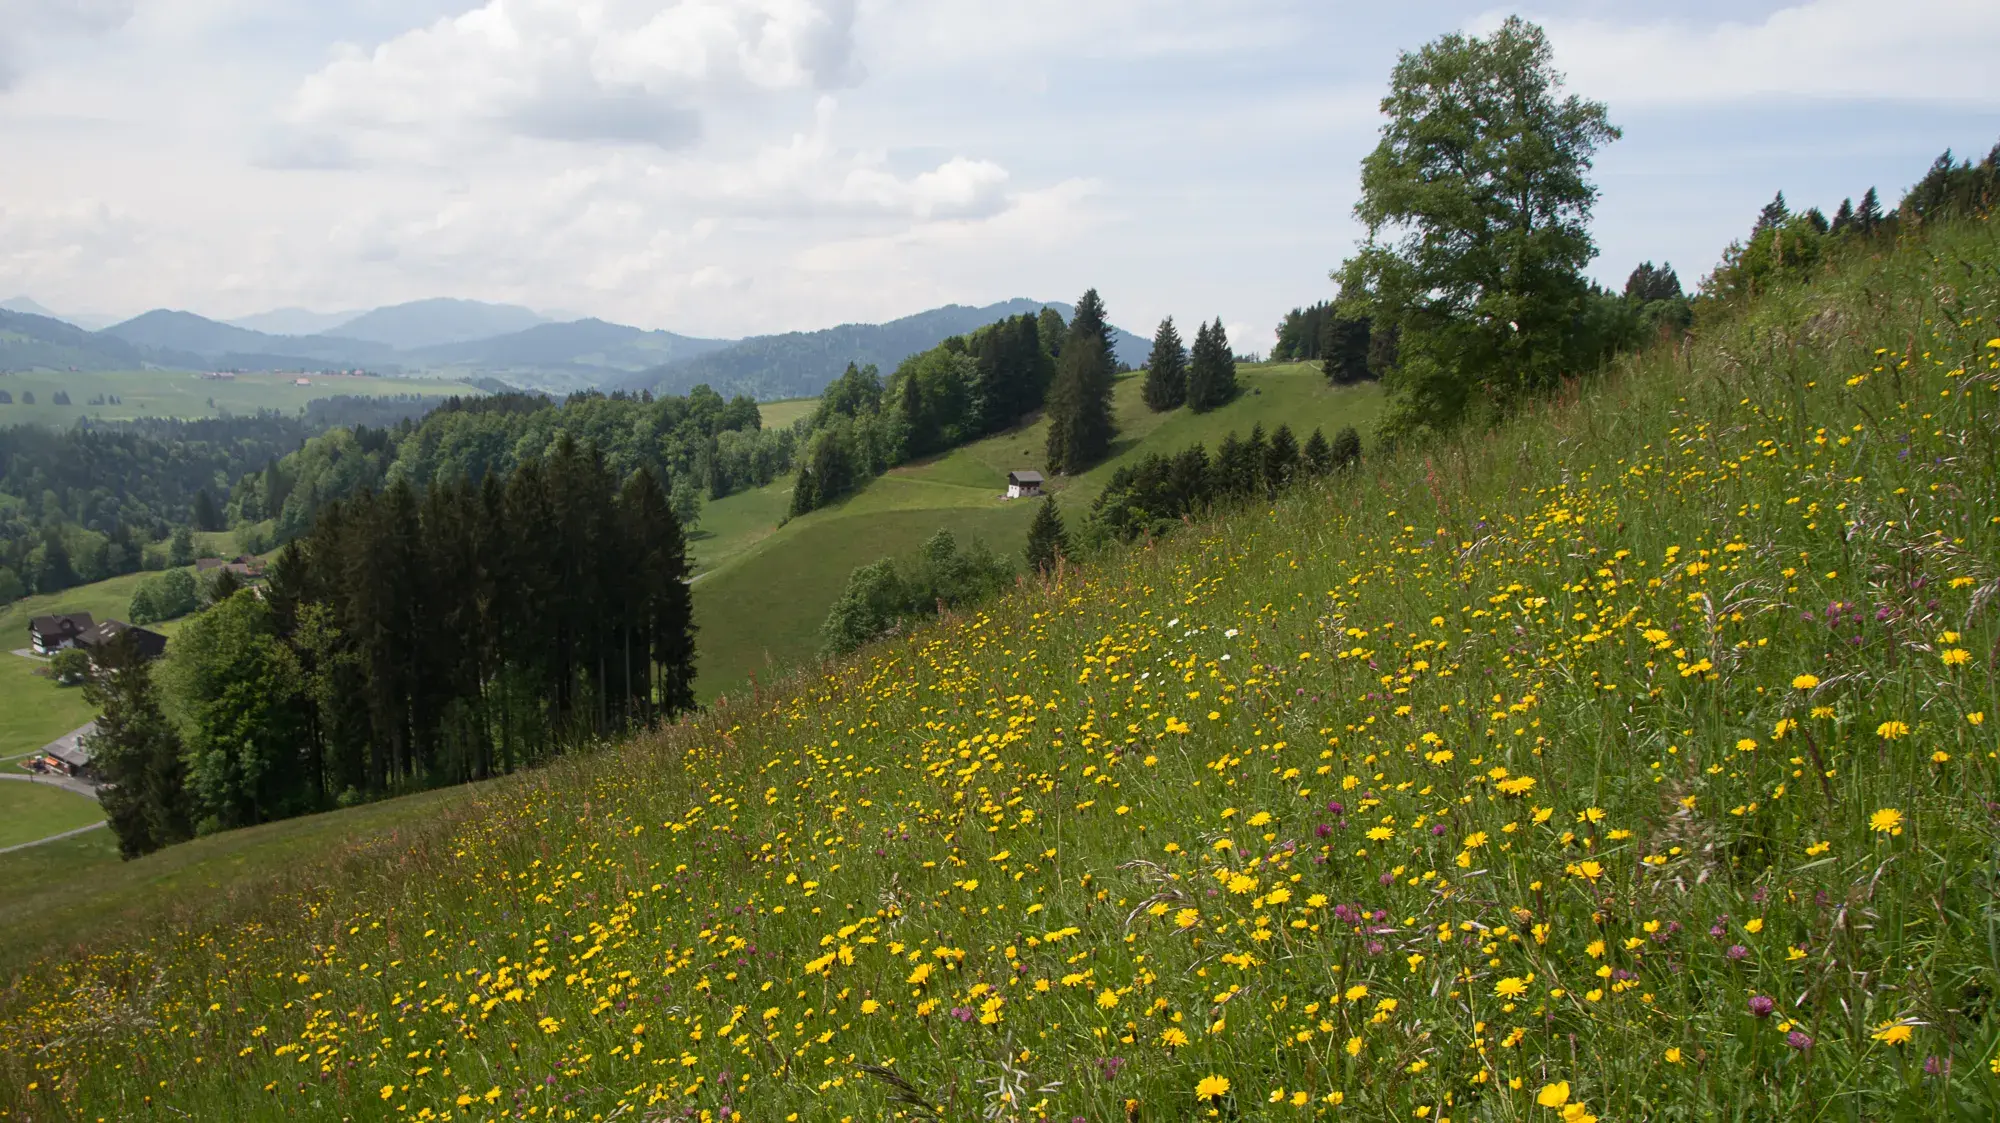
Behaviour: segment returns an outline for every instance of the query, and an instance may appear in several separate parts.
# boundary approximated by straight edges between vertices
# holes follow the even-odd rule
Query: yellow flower
[[[395,1089],[393,1084],[386,1084],[381,1088],[380,1097],[384,1100],[388,1100],[393,1096]]]
[[[1664,1056],[1666,1061],[1671,1064],[1678,1064],[1682,1063],[1683,1057],[1682,1050],[1678,1047],[1669,1047],[1665,1052]]]
[[[1539,1105],[1551,1108],[1559,1108],[1568,1103],[1572,1091],[1567,1081],[1560,1081],[1553,1084],[1545,1085],[1538,1091],[1536,1099]]]
[[[1981,711],[1966,714],[1966,719],[1968,723],[1974,726],[1978,726],[1983,724],[1985,719],[1985,714]]]
[[[1225,1077],[1214,1075],[1204,1077],[1198,1083],[1195,1091],[1198,1099],[1207,1100],[1218,1099],[1229,1092],[1231,1086],[1229,1080]]]
[[[1875,1040],[1893,1046],[1901,1046],[1913,1038],[1913,1027],[1903,1023],[1887,1023],[1870,1036]]]
[[[1878,736],[1886,740],[1898,739],[1908,734],[1911,730],[1905,722],[1891,720],[1881,723],[1877,728],[1876,732]]]
[[[1188,1043],[1188,1037],[1184,1031],[1176,1027],[1170,1027],[1161,1034],[1161,1044],[1171,1049],[1183,1046]]]
[[[1904,817],[1899,810],[1891,808],[1882,808],[1871,814],[1869,824],[1873,831],[1900,835]]]
[[[1809,690],[1818,686],[1820,681],[1816,676],[1807,673],[1795,676],[1792,681],[1792,685],[1795,689],[1804,690]]]
[[[1527,986],[1525,981],[1517,977],[1508,977],[1500,980],[1495,986],[1495,994],[1501,997],[1511,999],[1518,997],[1526,992]]]
[[[1971,659],[1968,651],[1958,648],[1953,648],[1945,651],[1940,656],[1942,661],[1948,666],[1958,666],[1966,664]]]
[[[866,1015],[871,1015],[879,1011],[881,1007],[879,1001],[872,999],[867,999],[862,1002],[860,1008],[862,1013]]]
[[[1185,929],[1193,927],[1200,922],[1200,912],[1193,908],[1182,908],[1176,912],[1174,922],[1178,928]]]

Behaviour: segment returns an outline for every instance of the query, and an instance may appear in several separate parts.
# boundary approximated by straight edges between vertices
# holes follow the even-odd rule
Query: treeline
[[[527,459],[512,471],[414,486],[404,479],[327,504],[308,534],[278,555],[264,596],[238,591],[186,622],[157,671],[117,657],[90,687],[105,714],[91,746],[107,784],[105,808],[127,856],[189,837],[408,791],[502,774],[608,735],[669,718],[693,706],[694,629],[683,531],[656,473],[644,467],[622,477],[596,448],[562,434],[546,456]]]
[[[176,564],[165,545],[177,526],[216,531],[228,527],[224,508],[236,480],[271,466],[332,425],[397,424],[426,413],[439,399],[406,395],[380,398],[340,397],[309,402],[303,415],[289,416],[273,411],[205,419],[79,420],[69,428],[23,425],[0,428],[0,604],[30,593],[49,593],[123,574]]]
[[[1942,154],[1892,211],[1883,211],[1875,186],[1865,189],[1858,204],[1851,197],[1843,199],[1830,219],[1817,206],[1794,212],[1781,191],[1761,210],[1747,238],[1730,244],[1717,268],[1702,282],[1700,303],[1712,304],[1750,298],[1780,282],[1808,280],[1822,270],[1832,256],[1895,237],[1904,227],[1942,219],[1989,214],[2000,200],[2000,143],[1978,162],[1956,160],[1949,150]]]
[[[1093,536],[1128,542],[1142,535],[1157,536],[1222,502],[1269,498],[1302,479],[1324,477],[1360,463],[1361,441],[1354,427],[1342,428],[1330,442],[1317,427],[1301,446],[1289,426],[1281,423],[1269,436],[1259,423],[1244,441],[1233,430],[1223,440],[1212,458],[1200,443],[1175,454],[1151,454],[1137,464],[1120,467],[1090,509]],[[1041,531],[1043,538],[1065,537],[1059,524]],[[1038,553],[1031,542],[1031,561]]]
[[[1020,424],[1034,411],[1045,408],[1050,422],[1046,462],[1051,473],[1076,472],[1104,457],[1114,431],[1109,395],[1117,372],[1112,335],[1102,302],[1093,288],[1079,300],[1073,320],[1066,324],[1054,309],[1010,317],[906,358],[885,382],[875,366],[850,368],[825,391],[814,414],[803,423],[804,436],[790,510],[792,517],[827,506],[898,463],[939,453]]]
[[[643,468],[651,471],[668,491],[684,528],[693,529],[704,501],[767,483],[790,470],[797,439],[793,429],[763,431],[757,404],[744,396],[726,400],[704,385],[683,396],[580,392],[559,403],[540,395],[517,393],[447,400],[419,424],[384,430],[362,427],[328,430],[277,464],[240,479],[228,499],[232,525],[271,523],[270,541],[285,542],[305,533],[328,503],[400,480],[420,489],[435,481],[508,473],[527,460],[546,456],[563,437],[593,445],[622,478]]]

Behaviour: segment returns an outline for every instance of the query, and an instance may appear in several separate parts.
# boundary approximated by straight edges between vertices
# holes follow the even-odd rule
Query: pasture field
[[[54,740],[94,719],[96,711],[84,700],[81,686],[60,686],[36,673],[46,665],[42,661],[12,654],[12,647],[26,647],[25,627],[17,637],[10,633],[10,650],[0,651],[0,768],[14,769],[13,760],[32,754]]]
[[[815,397],[778,400],[759,404],[759,409],[762,429],[775,429],[788,427],[800,418],[809,414],[817,407],[819,399]]]
[[[873,646],[624,746],[439,800],[224,835],[117,868],[128,893],[83,899],[110,882],[44,886],[30,907],[0,899],[17,966],[0,999],[0,1112],[10,1119],[814,1120],[1409,1120],[1502,1123],[1638,1120],[1990,1120],[2000,1112],[2000,913],[1995,910],[2000,696],[2000,242],[1975,223],[1935,229],[1705,318],[1693,339],[1660,343],[1493,430],[1392,453]],[[373,811],[369,842],[340,842]]]
[[[886,556],[907,555],[938,529],[949,529],[962,540],[979,538],[1010,559],[1021,551],[1035,506],[1003,499],[1008,471],[1043,467],[1047,423],[1039,418],[1027,425],[891,471],[841,502],[777,527],[789,503],[790,479],[712,503],[704,510],[703,532],[715,534],[691,544],[701,579],[696,585],[700,696],[739,692],[753,674],[762,682],[811,661],[820,647],[818,628],[853,568]],[[1113,390],[1119,434],[1110,457],[1079,476],[1051,481],[1071,525],[1076,526],[1116,470],[1151,453],[1169,454],[1201,442],[1212,452],[1229,431],[1246,438],[1254,425],[1291,424],[1302,442],[1316,424],[1329,436],[1346,424],[1370,434],[1380,407],[1380,387],[1333,388],[1313,364],[1246,364],[1238,368],[1242,394],[1223,408],[1199,416],[1184,409],[1157,415],[1146,408],[1140,394],[1144,375],[1123,375]]]
[[[10,780],[0,783],[0,849],[30,842],[104,820],[97,803],[88,797],[56,786]]]
[[[207,418],[226,412],[241,415],[268,409],[294,415],[310,401],[337,396],[477,395],[482,392],[461,383],[436,379],[284,374],[239,374],[228,380],[207,379],[197,372],[153,369],[121,372],[41,372],[0,374],[0,390],[8,391],[14,403],[0,405],[0,425],[36,424],[66,427],[82,417],[105,420],[127,420],[144,417]],[[57,390],[68,392],[72,405],[56,406],[51,401]],[[90,405],[92,398],[116,395],[119,404]],[[36,397],[35,405],[22,404],[24,390]],[[310,386],[295,385],[300,377],[308,378]]]

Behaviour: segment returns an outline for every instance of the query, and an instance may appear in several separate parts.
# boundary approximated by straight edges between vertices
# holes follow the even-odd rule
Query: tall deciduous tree
[[[1219,316],[1212,324],[1203,324],[1199,330],[1191,354],[1188,372],[1187,404],[1194,412],[1205,412],[1225,404],[1234,397],[1236,390],[1235,359]]]
[[[1187,391],[1187,352],[1171,316],[1161,322],[1156,332],[1148,361],[1143,396],[1148,407],[1157,412],[1174,409],[1185,403]]]
[[[1554,385],[1561,373],[1572,322],[1588,291],[1581,270],[1596,253],[1587,224],[1598,193],[1587,177],[1595,150],[1619,136],[1603,105],[1564,95],[1545,34],[1534,25],[1512,17],[1486,39],[1450,34],[1400,58],[1381,108],[1387,117],[1378,146],[1363,162],[1361,198],[1355,212],[1369,232],[1363,246],[1339,271],[1346,314],[1370,314],[1377,333],[1400,328],[1400,355],[1390,381],[1394,404],[1387,428],[1394,434],[1451,427],[1477,407],[1504,409],[1520,395]]]

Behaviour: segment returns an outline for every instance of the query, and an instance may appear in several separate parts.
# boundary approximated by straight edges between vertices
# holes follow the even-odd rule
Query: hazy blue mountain
[[[719,350],[736,341],[725,339],[697,339],[667,331],[647,331],[590,318],[562,324],[538,324],[525,331],[462,343],[450,343],[404,352],[405,362],[422,366],[461,368],[485,374],[532,373],[537,370],[559,370],[575,375],[590,375],[596,383],[614,381],[617,376]]]
[[[385,371],[395,365],[394,350],[382,344],[335,336],[296,336],[274,335],[241,328],[182,311],[155,310],[106,329],[102,334],[144,347],[199,356],[209,364],[226,369],[286,369],[303,361],[339,367],[367,367]]]
[[[337,333],[341,338],[362,340],[404,350],[485,339],[519,332],[546,322],[546,318],[527,308],[454,299],[440,298],[384,307],[361,314],[341,324]]]
[[[353,310],[341,312],[326,313],[295,307],[288,307],[263,312],[226,321],[230,325],[266,334],[283,335],[304,335],[330,333],[361,316],[362,312]]]
[[[882,324],[847,324],[824,330],[755,337],[698,357],[669,362],[622,381],[625,388],[650,388],[659,393],[679,394],[702,382],[727,395],[742,393],[766,400],[817,395],[851,363],[877,365],[885,376],[907,356],[929,349],[950,336],[963,334],[1002,318],[1052,307],[1068,319],[1075,313],[1072,305],[1021,298],[983,307],[950,305]],[[1144,360],[1151,343],[1115,328],[1114,347],[1119,359],[1134,365]]]
[[[53,311],[28,296],[22,295],[0,302],[0,311],[9,311],[59,320],[88,331],[97,331],[115,322],[115,318],[93,313],[64,313]]]
[[[151,353],[124,340],[86,331],[70,323],[48,316],[0,310],[0,371],[24,371],[37,369],[66,370],[72,367],[91,371],[140,369],[149,359]]]

